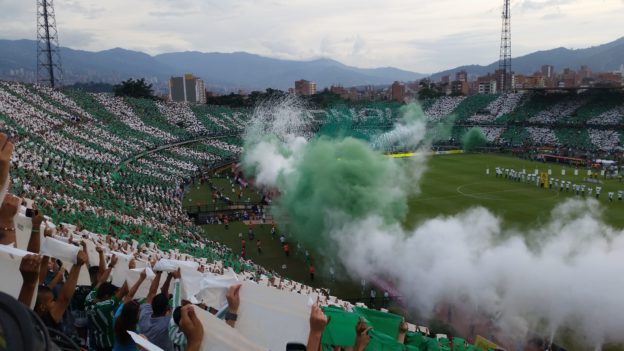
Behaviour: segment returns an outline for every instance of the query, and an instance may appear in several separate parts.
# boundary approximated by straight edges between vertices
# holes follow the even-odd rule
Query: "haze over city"
[[[500,36],[500,3],[484,0],[458,1],[447,0],[429,1],[418,0],[384,1],[382,6],[378,1],[298,1],[264,0],[251,1],[151,0],[123,1],[68,0],[55,2],[61,46],[93,51],[119,47],[155,54],[166,52],[193,50],[208,52],[224,52],[245,51],[267,56],[299,60],[327,57],[358,67],[392,66],[417,72],[430,73],[466,64],[489,64],[497,59]],[[624,14],[624,0],[519,0],[512,2],[513,34],[513,55],[518,56],[539,50],[559,47],[582,48],[611,41],[623,35],[618,24]],[[2,39],[30,39],[34,37],[32,3],[20,0],[2,0],[0,18],[3,24]]]

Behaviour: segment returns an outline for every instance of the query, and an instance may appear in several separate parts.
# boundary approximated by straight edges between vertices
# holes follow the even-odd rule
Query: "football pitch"
[[[540,174],[551,172],[553,178],[561,179],[594,188],[596,185],[583,182],[587,174],[586,168],[578,169],[578,176],[574,175],[575,168],[571,166],[529,161],[509,156],[489,154],[471,154],[469,155],[457,155],[437,156],[429,159],[426,172],[421,182],[421,193],[410,200],[406,227],[412,227],[422,220],[442,215],[454,215],[475,206],[485,207],[502,219],[505,226],[513,226],[521,229],[534,227],[550,219],[552,210],[567,199],[576,199],[590,198],[586,191],[584,196],[577,196],[572,190],[562,192],[558,189],[546,189],[538,187],[534,183],[518,182],[495,176],[495,167],[507,168],[532,173],[537,169]],[[606,223],[618,228],[624,228],[624,203],[617,201],[617,192],[624,189],[624,184],[617,179],[604,181],[600,176],[602,191],[598,201],[603,209],[603,218]],[[615,193],[614,202],[609,202],[607,194],[611,191]],[[485,173],[489,167],[490,175]],[[595,193],[590,197],[595,199]]]
[[[440,155],[429,158],[426,171],[420,183],[421,192],[409,200],[409,211],[404,224],[406,228],[413,228],[423,221],[434,217],[454,215],[476,206],[485,207],[502,219],[503,226],[508,228],[527,229],[536,227],[548,221],[551,217],[551,211],[559,204],[571,198],[580,198],[572,190],[561,192],[557,189],[544,189],[525,182],[518,182],[495,176],[495,167],[512,168],[520,172],[524,169],[531,174],[537,169],[539,173],[551,171],[553,177],[596,188],[593,184],[583,183],[583,178],[588,174],[586,169],[579,169],[578,176],[574,176],[574,168],[550,163],[533,162],[509,156],[493,154]],[[349,282],[346,278],[336,277],[338,281],[332,281],[318,269],[316,279],[311,282],[308,272],[308,266],[303,253],[297,253],[292,244],[291,257],[285,257],[278,239],[270,237],[270,225],[257,225],[254,229],[255,236],[262,241],[262,253],[258,253],[253,244],[247,243],[247,256],[255,262],[284,276],[314,286],[331,288],[333,294],[342,298],[351,299],[363,297],[359,283]],[[604,222],[618,228],[624,228],[624,203],[617,200],[617,191],[624,188],[624,184],[616,180],[604,180],[601,185],[603,189],[597,206],[601,206]],[[223,225],[203,225],[207,238],[224,243],[232,248],[234,253],[239,254],[242,249],[238,233],[243,233],[246,238],[247,228],[243,223],[231,223],[229,230],[225,229]],[[210,189],[205,185],[200,187],[193,187],[184,200],[186,204],[209,201],[210,197]],[[614,201],[610,204],[607,194],[611,191],[616,193]],[[225,179],[215,180],[225,188],[229,186]],[[562,168],[567,175],[561,175]],[[485,173],[489,167],[490,175]],[[293,237],[287,240],[294,241]]]

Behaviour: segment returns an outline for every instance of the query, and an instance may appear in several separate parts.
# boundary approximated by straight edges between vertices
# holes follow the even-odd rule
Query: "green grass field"
[[[535,184],[520,183],[494,176],[495,167],[523,169],[530,173],[537,169],[542,172],[552,171],[552,177],[568,180],[581,185],[587,169],[579,169],[579,175],[574,177],[574,168],[550,163],[533,162],[507,156],[488,154],[475,154],[473,155],[455,155],[432,157],[428,163],[428,168],[421,182],[421,195],[411,199],[409,204],[410,210],[406,223],[406,227],[412,227],[422,220],[441,215],[452,215],[476,206],[485,207],[503,219],[505,225],[525,228],[534,227],[550,219],[550,213],[555,206],[570,198],[579,198],[571,192],[559,192],[559,190],[538,188]],[[604,221],[618,228],[624,227],[624,204],[617,201],[617,190],[624,190],[624,184],[616,180],[603,181],[600,202],[604,208]],[[613,190],[616,194],[614,202],[609,204],[607,193]],[[566,169],[566,176],[561,175],[561,169]],[[486,175],[486,168],[490,168],[490,175]]]
[[[573,193],[539,188],[532,184],[514,182],[494,175],[495,167],[511,168],[533,172],[536,168],[541,172],[547,172],[550,168],[554,177],[580,183],[586,173],[586,169],[579,169],[579,176],[574,176],[574,168],[547,163],[532,162],[508,156],[489,154],[464,155],[437,156],[429,159],[426,171],[421,182],[421,193],[409,200],[409,213],[405,222],[406,228],[413,228],[421,221],[438,216],[456,214],[475,206],[485,207],[503,219],[504,226],[524,229],[537,226],[549,220],[552,209],[567,199],[577,197]],[[286,259],[278,239],[272,240],[270,234],[270,226],[256,226],[254,231],[263,244],[263,254],[258,254],[254,246],[248,244],[247,253],[252,260],[285,276],[312,285],[332,288],[332,293],[343,298],[355,298],[361,295],[359,282],[340,281],[332,282],[326,277],[317,277],[314,282],[309,280],[308,267],[303,254],[296,255],[296,244],[291,245],[291,257]],[[606,193],[624,189],[624,184],[616,180],[604,181],[600,202],[604,208],[604,221],[618,228],[624,227],[624,203],[617,202],[609,203]],[[241,247],[238,232],[246,234],[247,228],[241,223],[233,223],[228,231],[221,225],[206,225],[204,229],[208,238],[225,243],[239,254]],[[204,202],[210,200],[210,189],[206,186],[193,188],[186,197],[185,203],[194,204],[198,201]],[[226,180],[222,179],[217,182],[225,187],[229,186]],[[561,169],[566,169],[566,176],[561,176]],[[486,175],[486,168],[490,168],[490,175]],[[287,265],[287,269],[282,269],[283,264]]]

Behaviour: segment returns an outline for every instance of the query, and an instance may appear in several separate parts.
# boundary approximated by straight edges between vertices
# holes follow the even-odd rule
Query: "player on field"
[[[618,201],[621,202],[623,198],[624,192],[621,190],[619,190],[618,193]]]
[[[599,186],[597,186],[596,189],[596,193],[595,198],[598,199],[599,199],[602,188]]]
[[[612,192],[608,192],[609,202],[613,202],[614,194],[614,192],[610,191]]]

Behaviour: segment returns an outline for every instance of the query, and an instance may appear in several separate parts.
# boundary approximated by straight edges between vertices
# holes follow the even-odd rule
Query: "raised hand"
[[[20,198],[11,194],[7,194],[5,198],[0,207],[0,222],[2,223],[13,222],[13,219],[17,213],[19,207],[21,202]]]
[[[0,133],[0,187],[3,187],[6,183],[9,177],[10,163],[14,147],[13,143],[9,140],[7,135],[4,133]]]
[[[354,347],[354,351],[361,351],[365,350],[367,346],[370,341],[370,337],[369,332],[372,328],[367,326],[363,319],[361,319],[356,326],[356,342]]]
[[[204,334],[203,326],[195,314],[194,306],[189,304],[181,308],[181,316],[179,326],[182,331],[187,339],[187,350],[194,351],[199,350]]]
[[[232,286],[228,289],[228,291],[226,295],[226,298],[228,302],[228,311],[231,313],[237,313],[240,303],[240,296],[239,294],[241,286],[239,283],[238,285]]]
[[[84,249],[77,252],[76,265],[81,266],[88,262],[88,256],[85,250]]]
[[[317,333],[321,334],[325,328],[329,321],[328,318],[316,303],[312,308],[310,316],[310,333]]]
[[[42,257],[38,255],[34,254],[28,254],[22,258],[19,269],[22,276],[24,282],[32,283],[33,282],[37,282],[39,277],[40,267]]]
[[[115,266],[118,260],[118,257],[117,256],[113,254],[111,257],[111,259],[109,265],[111,268]]]
[[[40,226],[44,219],[43,214],[37,208],[33,203],[33,216],[31,220],[33,230],[37,230],[41,227]]]

